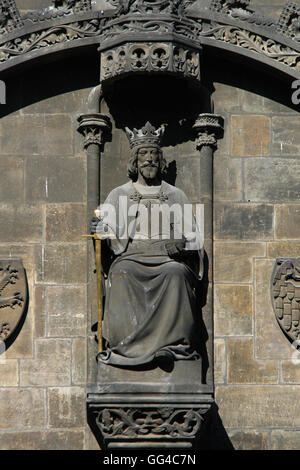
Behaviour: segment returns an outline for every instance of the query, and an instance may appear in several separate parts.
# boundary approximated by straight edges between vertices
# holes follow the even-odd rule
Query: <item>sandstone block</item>
[[[40,388],[33,389],[33,388],[20,389],[14,388],[2,388],[0,395],[0,414],[1,418],[0,423],[0,429],[12,429],[14,428],[29,429],[33,427],[40,428],[46,426],[46,394],[44,389]]]
[[[277,427],[289,428],[292,422],[292,427],[299,427],[300,421],[300,403],[296,398],[298,394],[298,386],[286,385],[218,385],[216,388],[216,402],[219,408],[219,414],[226,429],[234,429],[261,428],[265,429]]]
[[[83,240],[82,236],[86,234],[86,220],[85,205],[81,204],[72,204],[67,203],[63,204],[51,204],[46,206],[46,242],[79,242]]]
[[[233,445],[235,450],[268,450],[268,436],[267,432],[255,431],[251,431],[235,430],[228,433],[229,438]]]
[[[299,239],[300,227],[300,204],[291,205],[285,204],[287,205],[281,205],[275,206],[275,238],[278,239],[286,239],[284,240],[292,239],[296,240]]]
[[[238,204],[240,203],[224,204],[216,203],[215,208],[215,240],[235,240],[239,241],[244,240],[263,240],[273,238],[273,206],[265,204]]]
[[[58,202],[62,203],[67,202],[84,202],[86,197],[86,169],[84,157],[46,157],[48,156],[38,157],[34,156],[27,159],[25,167],[25,196],[27,201],[44,202],[52,203]]]
[[[233,335],[247,335],[252,334],[253,313],[252,288],[249,286],[239,285],[215,285],[214,324],[216,336]]]
[[[278,376],[279,372],[278,367],[278,361],[272,360],[256,360],[254,357],[254,347],[253,338],[228,338],[227,342],[228,358],[228,383],[237,384],[243,384],[250,383],[257,384],[278,383]]]
[[[221,338],[215,338],[214,341],[214,382],[218,384],[222,384],[226,383],[227,379],[226,375],[227,373],[227,364],[226,349],[225,340]]]
[[[6,202],[23,202],[24,198],[24,162],[22,158],[12,157],[5,157],[1,156],[0,161],[0,197],[1,203]]]
[[[72,344],[72,373],[71,375],[73,384],[81,385],[85,385],[87,380],[87,342],[86,338],[74,338]],[[96,370],[96,365],[94,362],[94,366]],[[93,356],[94,357],[97,355]]]
[[[42,208],[36,205],[30,204],[20,204],[2,203],[0,209],[0,240],[3,242],[29,242],[33,243],[42,241]]]
[[[49,244],[40,248],[37,254],[37,265],[36,274],[37,282],[52,284],[78,284],[85,283],[87,278],[86,265],[86,244],[65,244],[59,245],[53,244]]]
[[[242,175],[242,163],[241,159],[224,158],[220,157],[219,158],[215,157],[214,160],[214,201],[241,201],[243,198]]]
[[[3,450],[78,450],[84,450],[84,430],[65,430],[37,431],[17,431],[6,433],[0,433],[0,449]]]
[[[273,138],[272,149],[272,153],[275,155],[300,155],[300,136],[299,132],[300,128],[300,121],[299,116],[277,116],[272,119]]]
[[[245,163],[245,179],[246,183],[245,192],[245,199],[254,202],[278,202],[276,203],[299,201],[299,190],[300,164],[299,160],[291,159],[270,158],[266,159],[262,158],[257,158],[253,159],[248,159]]]
[[[289,242],[282,241],[278,242],[273,242],[267,243],[267,257],[275,260],[278,257],[299,257],[300,247],[300,242]]]
[[[65,386],[70,385],[71,379],[71,340],[65,339],[47,339],[36,339],[36,355],[35,359],[20,360],[20,382],[22,386]]]
[[[85,424],[86,418],[86,406],[85,401],[86,395],[84,389],[79,387],[60,387],[58,388],[50,388],[48,392],[48,406],[49,426],[52,428],[58,428],[81,427]]]
[[[270,450],[299,450],[300,444],[300,430],[289,430],[279,429],[277,430],[272,430],[270,440],[271,441]]]
[[[48,296],[48,335],[56,337],[85,336],[86,332],[86,286],[49,286],[47,290]]]
[[[264,257],[266,251],[265,244],[261,243],[238,242],[230,243],[216,242],[214,245],[214,278],[215,282],[232,282],[236,283],[245,282],[252,282],[253,268],[253,257]]]
[[[18,384],[18,361],[16,360],[5,359],[5,352],[2,352],[2,348],[1,347],[0,364],[0,387],[10,387],[17,386]]]
[[[231,118],[231,156],[268,156],[270,153],[270,118],[262,115],[233,115]]]

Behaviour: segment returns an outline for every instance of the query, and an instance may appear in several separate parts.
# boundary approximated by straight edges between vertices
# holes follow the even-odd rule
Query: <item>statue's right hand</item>
[[[93,217],[90,222],[90,232],[93,236],[96,233],[98,225],[101,221],[101,219],[96,217]]]

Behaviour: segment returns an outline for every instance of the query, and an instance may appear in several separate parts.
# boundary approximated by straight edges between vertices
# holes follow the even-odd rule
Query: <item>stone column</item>
[[[78,117],[79,126],[77,130],[83,135],[83,145],[87,155],[87,200],[86,223],[86,234],[88,234],[90,221],[94,215],[95,209],[99,206],[100,202],[101,150],[102,152],[105,142],[109,139],[111,131],[111,122],[108,116],[99,112],[100,110],[102,95],[101,84],[92,90],[88,98],[86,107],[87,113]],[[88,239],[87,244],[87,268],[88,276],[87,301],[88,323],[92,328],[96,332],[97,312],[97,289],[96,278],[94,249],[92,241]],[[88,338],[88,358],[95,358],[97,351],[97,344],[94,338],[94,335],[90,329],[90,335]],[[96,382],[97,367],[89,367],[90,362],[88,360],[88,382]]]
[[[196,141],[197,148],[200,153],[200,194],[201,196],[200,203],[204,205],[205,260],[204,269],[203,291],[204,293],[202,314],[209,340],[206,346],[208,358],[208,369],[206,377],[207,384],[213,384],[213,287],[213,159],[214,153],[217,148],[218,139],[222,138],[224,122],[221,116],[208,113],[199,115],[193,127],[197,134]]]

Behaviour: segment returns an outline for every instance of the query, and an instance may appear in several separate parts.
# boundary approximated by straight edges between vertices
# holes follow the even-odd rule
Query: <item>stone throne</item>
[[[128,150],[124,136],[124,127],[138,128],[148,120],[157,125],[167,123],[169,132],[165,142],[168,163],[168,181],[174,185],[178,176],[185,187],[189,187],[189,180],[195,182],[192,200],[204,206],[205,220],[205,267],[199,297],[199,317],[195,326],[198,331],[201,361],[175,361],[172,367],[153,365],[147,367],[123,368],[98,363],[94,381],[88,386],[87,401],[89,421],[92,428],[100,437],[102,446],[109,449],[122,448],[174,447],[193,448],[206,432],[210,409],[214,401],[212,354],[211,254],[212,248],[212,161],[218,138],[222,136],[222,117],[212,114],[209,93],[201,83],[201,48],[199,37],[201,26],[188,16],[188,7],[195,2],[147,1],[136,0],[127,2],[114,1],[109,2],[114,9],[110,16],[102,20],[100,42],[100,86],[94,89],[88,100],[88,113],[79,117],[79,131],[83,134],[91,176],[89,205],[91,213],[99,203],[99,185],[102,202],[108,191],[105,187],[105,166],[115,165],[124,176]],[[178,155],[184,171],[177,172],[177,159]],[[95,281],[91,272],[91,296],[96,297],[92,286]],[[105,149],[100,160],[100,152],[106,144]],[[91,266],[93,266],[93,255],[91,251]],[[182,159],[180,152],[187,156]],[[96,177],[101,173],[100,180]]]

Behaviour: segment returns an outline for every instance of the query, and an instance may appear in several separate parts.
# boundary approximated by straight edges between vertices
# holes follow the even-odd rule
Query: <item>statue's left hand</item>
[[[165,247],[167,252],[170,257],[170,258],[174,258],[174,259],[179,257],[183,251],[185,247],[186,242],[185,239],[183,240],[174,241],[166,243]]]

